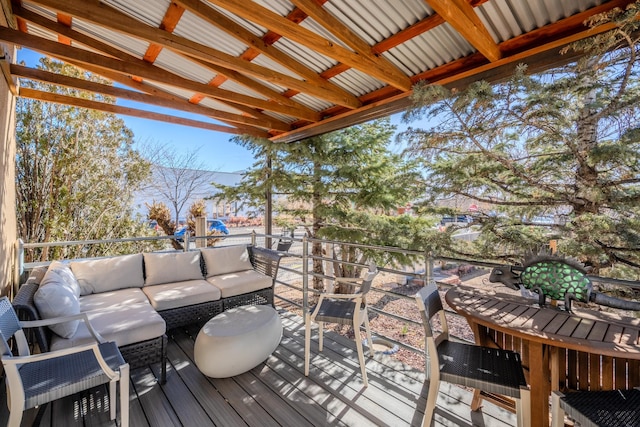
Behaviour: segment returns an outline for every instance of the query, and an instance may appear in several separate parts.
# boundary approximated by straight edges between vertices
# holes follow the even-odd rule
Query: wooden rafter
[[[362,105],[355,96],[325,80],[312,70],[296,61],[292,58],[258,37],[254,35],[243,27],[211,7],[197,0],[175,0],[180,5],[209,23],[216,26],[230,35],[249,46],[255,51],[263,54],[302,77],[308,82],[318,86],[322,90],[332,94],[337,99],[342,98],[342,102],[336,102],[337,104],[352,108],[357,108]],[[255,58],[255,56],[250,57],[244,56],[243,59],[248,60]],[[326,99],[327,95],[322,96]]]
[[[107,7],[100,8],[95,12],[88,3],[85,7],[78,7],[75,16],[91,21],[92,19],[98,24],[109,28],[109,22],[115,21],[127,24],[119,26],[126,28],[135,28],[141,31],[145,26],[132,18]],[[306,118],[312,117],[316,113],[309,109],[294,101],[282,96],[278,93],[254,80],[245,79],[240,82],[250,89],[268,98],[277,103],[290,106],[292,108],[296,108],[305,113]],[[163,33],[172,36],[159,29],[151,29],[151,27],[145,27],[155,32],[157,37],[161,38]],[[227,70],[222,67],[217,71],[225,71],[230,75],[235,76],[232,70]],[[91,14],[88,16],[82,15],[81,10]],[[69,9],[74,5],[70,4],[64,3]],[[156,38],[146,40],[152,43]],[[121,27],[122,32],[127,33]],[[135,37],[135,34],[128,34]],[[193,60],[189,56],[188,60]],[[311,121],[317,121],[312,118]],[[134,75],[134,79],[139,80],[137,79]],[[87,41],[82,43],[88,43]]]
[[[173,2],[169,4],[159,28],[169,33],[173,32],[183,14],[185,9]],[[150,63],[154,63],[163,48],[162,45],[151,43],[148,48],[143,58],[146,61]]]
[[[457,31],[473,46],[488,59],[493,62],[499,60],[502,56],[500,50],[487,29],[481,21],[471,5],[465,0],[425,0],[431,7]]]
[[[325,39],[317,34],[298,25],[262,6],[252,2],[249,7],[245,1],[239,0],[208,0],[211,2],[237,15],[255,23],[263,26],[309,48],[350,66],[402,90],[408,91],[411,87],[411,82],[407,76],[391,64],[378,58],[365,57]]]
[[[63,35],[68,38],[86,46],[126,62],[143,62],[139,59],[110,45],[95,39],[83,33],[78,32],[56,22],[18,6],[14,6],[14,13],[20,21],[26,20],[44,28]],[[185,101],[172,95],[163,94],[160,90],[153,86],[142,84],[142,80],[133,74],[129,73],[116,73],[110,70],[100,69],[89,64],[85,63],[84,64],[67,59],[68,62],[92,72],[100,74],[109,79],[153,95],[162,96],[169,99],[173,99],[179,103]],[[274,120],[253,108],[233,102],[219,100],[219,101],[255,118],[265,118]],[[173,75],[169,71],[163,70],[159,71],[168,75]],[[23,31],[26,32],[26,24]],[[201,95],[203,99],[206,95]]]
[[[571,43],[613,29],[614,24],[606,24],[598,27],[577,32],[572,32],[569,36],[556,38],[541,46],[529,39],[527,44],[526,35],[520,36],[522,40],[503,42],[516,45],[520,48],[517,53],[494,62],[488,62],[482,54],[478,53],[417,75],[415,79],[427,80],[438,85],[447,85],[451,87],[464,85],[479,78],[494,81],[506,78],[512,74],[515,64],[528,62],[530,58],[544,59],[544,64],[536,67],[534,71],[540,71],[545,68],[566,63],[574,59],[576,55],[565,57],[559,53],[561,48]],[[342,110],[320,123],[307,125],[302,129],[298,129],[271,137],[273,142],[289,142],[331,131],[345,126],[360,123],[400,112],[410,107],[409,93],[400,93],[396,92],[378,96],[379,99],[367,104],[357,112]],[[623,0],[614,0],[615,5],[610,5],[606,8],[598,8],[598,14],[617,6]],[[561,34],[560,30],[555,27],[552,31],[547,27],[546,32]],[[584,20],[596,12],[582,14]],[[571,17],[570,22],[577,24],[577,20]],[[388,91],[387,87],[379,91]]]
[[[19,95],[21,97],[56,103],[60,104],[69,105],[112,113],[126,115],[198,128],[221,132],[241,135],[246,134],[262,137],[267,137],[268,133],[254,128],[244,127],[228,127],[179,117],[126,107],[80,98],[36,90],[28,88],[20,88]]]
[[[259,65],[248,62],[218,50],[144,24],[106,5],[94,0],[32,0],[42,6],[66,13],[125,34],[130,36],[161,45],[178,53],[202,60],[211,64],[255,77],[283,87],[292,88],[321,98],[342,105],[345,101],[343,97],[336,99],[331,94],[312,84],[307,82]],[[253,80],[251,89],[259,93],[266,87]],[[274,101],[281,103],[289,104],[294,102],[283,97]],[[230,75],[226,77],[233,79]]]
[[[103,84],[98,83],[31,68],[11,63],[10,70],[12,75],[80,90],[112,96],[121,99],[144,103],[202,115],[230,123],[263,128],[284,131],[290,130],[290,126],[274,120],[260,120],[236,114],[220,111],[186,102],[177,103],[173,100]]]
[[[306,111],[217,88],[200,83],[169,73],[143,61],[135,62],[125,62],[81,49],[64,45],[31,35],[0,27],[0,40],[20,45],[67,60],[88,64],[98,68],[123,73],[127,73],[173,86],[179,87],[196,92],[201,92],[211,97],[296,117],[304,118],[316,122],[320,115],[314,112],[310,114]]]

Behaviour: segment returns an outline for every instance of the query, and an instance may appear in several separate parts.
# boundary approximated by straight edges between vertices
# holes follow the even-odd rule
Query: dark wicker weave
[[[160,311],[158,312],[165,321],[167,330],[195,323],[203,323],[207,321],[223,311],[223,305],[222,300],[217,300],[209,302]]]
[[[570,418],[577,422],[582,427],[640,427],[640,390],[636,389],[630,390],[596,391],[581,391],[568,393],[560,397],[560,406]],[[558,420],[558,424],[564,425],[564,421]]]
[[[224,311],[243,305],[274,305],[274,292],[273,288],[266,288],[260,290],[235,296],[227,297],[222,299],[222,306]]]

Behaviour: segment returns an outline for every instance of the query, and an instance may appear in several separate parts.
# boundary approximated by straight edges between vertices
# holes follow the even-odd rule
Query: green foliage
[[[415,162],[403,161],[399,155],[392,153],[388,147],[395,130],[387,119],[369,123],[289,144],[278,144],[250,137],[237,137],[236,141],[251,151],[258,160],[247,173],[238,187],[218,187],[223,191],[222,197],[233,200],[245,200],[256,209],[262,209],[265,203],[265,196],[269,190],[278,198],[278,214],[306,229],[307,237],[326,238],[356,243],[380,245],[396,245],[402,242],[407,244],[426,222],[406,217],[392,217],[398,206],[403,206],[422,194],[423,182]],[[333,256],[348,256],[349,261],[362,262],[373,254],[351,252],[344,247]],[[314,254],[319,255],[322,248],[317,244],[313,247]],[[375,260],[381,265],[390,260]],[[358,274],[356,270],[343,275]]]
[[[141,218],[134,218],[130,207],[133,191],[149,175],[149,166],[132,147],[134,134],[115,115],[92,110],[19,98],[17,103],[16,126],[16,178],[18,229],[20,237],[27,242],[43,242],[118,238],[144,235],[148,231]],[[28,260],[114,254],[128,252],[139,249],[139,243],[122,243],[46,249],[41,252],[27,254]],[[54,85],[28,81],[22,85],[35,89],[112,103],[114,99]],[[105,83],[105,81],[71,66],[43,58],[38,68],[76,77]]]
[[[481,237],[470,247],[462,248],[452,241],[438,249],[485,259],[489,253],[496,259],[519,261],[527,251],[548,243],[551,238],[559,238],[559,251],[591,264],[597,271],[618,264],[640,268],[640,127],[640,85],[638,79],[638,22],[633,18],[640,9],[635,3],[631,10],[598,17],[597,22],[614,21],[619,25],[613,30],[570,47],[583,55],[579,61],[536,75],[528,75],[526,67],[520,66],[510,81],[493,85],[479,81],[460,91],[423,84],[415,88],[413,109],[404,116],[406,120],[428,119],[428,127],[409,128],[402,136],[408,145],[407,158],[421,160],[428,171],[429,194],[428,207],[439,198],[453,196],[471,198],[486,209],[476,220],[482,231]],[[556,216],[555,224],[537,224],[530,220],[539,215]],[[490,210],[504,215],[488,216]]]

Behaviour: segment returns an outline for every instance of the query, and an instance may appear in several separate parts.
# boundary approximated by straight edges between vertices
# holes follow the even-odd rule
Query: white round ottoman
[[[257,306],[243,306],[231,309],[219,314],[207,322],[200,331],[195,341],[194,354],[195,362],[200,371],[208,377],[223,378],[234,376],[246,372],[263,362],[277,348],[282,336],[282,326],[280,318],[275,309],[270,306],[259,305]]]

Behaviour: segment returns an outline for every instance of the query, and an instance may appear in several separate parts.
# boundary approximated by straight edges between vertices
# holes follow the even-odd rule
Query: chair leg
[[[430,379],[429,388],[427,398],[427,403],[425,413],[423,420],[423,427],[430,427],[432,422],[437,400],[439,389],[440,381],[435,379]]]
[[[564,422],[565,412],[560,405],[560,400],[563,396],[560,392],[554,391],[552,394],[552,408],[551,412],[552,416],[552,427],[564,427]]]
[[[116,401],[117,391],[116,387],[117,379],[115,379],[109,382],[109,395],[110,415],[110,419],[115,421],[116,417]]]
[[[368,387],[368,381],[363,351],[362,340],[360,334],[359,328],[354,325],[354,329],[355,341],[360,366],[363,379],[363,383],[364,387]]]
[[[8,423],[6,427],[19,427],[21,423],[22,418],[24,409],[24,395],[21,395],[20,398],[10,391],[9,387],[6,387],[7,397],[7,404],[10,410]]]
[[[309,368],[310,348],[310,341],[311,327],[310,322],[311,324],[310,316],[308,313],[305,317],[305,368],[304,366],[305,372],[305,376],[309,376]]]
[[[320,322],[318,323],[319,331],[319,351],[322,352],[323,350],[323,330],[324,322]]]
[[[531,427],[531,406],[530,391],[528,387],[526,388],[521,388],[520,395],[520,399],[516,399],[516,414],[519,427]]]
[[[129,371],[130,369],[128,364],[120,366],[120,408],[121,414],[120,427],[129,427],[129,384],[130,380]]]
[[[369,324],[368,315],[365,315],[364,320],[365,329],[367,342],[368,344],[368,353],[369,357],[373,357],[374,353],[373,347],[373,343]]]

